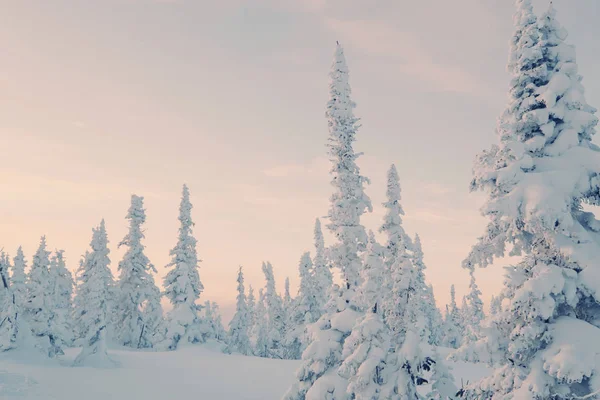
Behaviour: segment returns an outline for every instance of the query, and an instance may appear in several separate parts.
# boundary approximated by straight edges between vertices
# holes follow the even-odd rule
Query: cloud
[[[484,87],[479,80],[457,65],[443,64],[437,61],[432,53],[428,52],[415,34],[398,30],[392,23],[380,20],[345,20],[333,18],[324,18],[325,25],[345,42],[360,49],[367,54],[385,58],[397,64],[393,68],[399,68],[401,72],[414,77],[429,84],[431,90],[475,94],[481,94]]]
[[[308,164],[285,164],[276,166],[263,170],[263,174],[268,177],[278,178],[285,177],[305,177],[318,175],[319,176],[327,175],[329,166],[329,161],[324,157],[317,157],[309,162]]]

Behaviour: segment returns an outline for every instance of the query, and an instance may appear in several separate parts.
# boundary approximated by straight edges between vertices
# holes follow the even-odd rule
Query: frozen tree
[[[381,398],[390,398],[393,391],[393,385],[386,387],[388,383],[393,380],[389,373],[386,362],[391,341],[389,328],[385,324],[381,314],[380,303],[384,278],[383,255],[383,248],[376,242],[373,232],[370,232],[366,258],[361,274],[362,284],[359,291],[362,304],[366,313],[353,328],[351,334],[345,339],[342,355],[342,362],[337,374],[348,380],[347,393],[351,399],[362,400],[369,400]]]
[[[247,298],[248,320],[248,325],[251,330],[255,323],[256,305],[256,299],[254,294],[254,290],[252,286],[253,285],[249,285],[249,289]]]
[[[318,317],[322,314],[326,303],[328,299],[328,294],[333,285],[333,277],[325,256],[325,245],[320,220],[317,218],[315,223],[314,234],[315,255],[313,261],[314,277],[316,284],[316,291],[314,295],[319,306],[320,311]]]
[[[50,322],[51,329],[54,333],[55,339],[61,342],[61,347],[71,345],[74,339],[73,333],[74,329],[71,318],[73,313],[73,305],[72,301],[74,282],[72,275],[66,267],[63,250],[56,250],[50,261],[49,271],[50,281],[52,286],[51,291],[53,295],[53,311],[54,315]]]
[[[267,312],[265,304],[265,297],[263,289],[259,289],[259,298],[256,304],[254,323],[252,330],[252,336],[254,340],[253,346],[254,348],[254,355],[263,358],[269,357],[268,344]]]
[[[185,343],[195,343],[204,342],[203,332],[206,328],[198,313],[199,308],[196,303],[203,289],[199,276],[198,267],[199,262],[196,249],[197,242],[193,235],[192,229],[194,225],[191,216],[192,206],[188,188],[184,184],[181,202],[179,209],[179,218],[180,226],[177,244],[170,252],[172,259],[166,268],[171,268],[164,279],[165,295],[171,303],[173,308],[167,315],[167,330],[166,339],[163,345],[169,349],[176,349],[181,340]]]
[[[223,342],[227,340],[227,333],[223,327],[222,320],[218,304],[216,302],[206,301],[204,307],[204,318],[209,329],[209,337],[219,341]]]
[[[425,315],[427,326],[429,333],[429,344],[436,346],[442,345],[444,335],[443,331],[444,329],[444,323],[442,314],[440,310],[437,306],[432,285],[427,285],[425,289],[424,301],[425,309]]]
[[[114,364],[107,354],[107,335],[108,327],[111,321],[112,301],[111,297],[113,293],[114,279],[111,271],[107,236],[104,219],[99,226],[93,229],[92,238],[90,245],[91,250],[86,253],[80,271],[78,289],[77,287],[78,305],[76,312],[76,318],[79,322],[80,332],[83,336],[82,349],[74,362],[75,366],[91,363],[95,365],[107,365]]]
[[[425,276],[424,272],[426,268],[424,261],[424,255],[420,238],[416,233],[412,246],[413,252],[413,264],[417,271],[417,285],[420,290],[422,302],[422,311],[425,319],[426,327],[425,333],[427,339],[430,344],[439,345],[441,338],[442,315],[437,306],[435,300],[432,286],[425,283]]]
[[[262,264],[262,269],[266,279],[265,296],[265,303],[267,311],[267,330],[269,358],[284,358],[285,354],[284,342],[285,334],[285,318],[282,300],[276,291],[274,274],[272,265],[268,262]]]
[[[386,235],[387,241],[385,246],[384,263],[385,285],[382,303],[382,309],[386,324],[390,327],[398,344],[402,342],[403,336],[406,331],[405,327],[417,321],[409,321],[406,312],[412,312],[417,310],[407,310],[407,300],[414,301],[410,297],[414,295],[422,295],[422,290],[417,291],[416,283],[418,271],[414,266],[409,252],[411,248],[411,240],[402,227],[402,216],[404,212],[400,203],[401,197],[401,189],[396,168],[392,164],[387,175],[387,188],[386,193],[387,201],[383,204],[386,212],[380,231]]]
[[[483,310],[483,303],[480,297],[481,293],[478,287],[473,272],[470,275],[470,283],[469,287],[470,291],[466,297],[466,303],[465,308],[463,311],[463,323],[465,327],[465,340],[472,341],[477,339],[479,335],[479,330],[481,323],[485,316]]]
[[[0,289],[3,293],[2,300],[0,304],[0,351],[6,351],[19,348],[30,348],[35,345],[27,319],[25,311],[27,299],[27,290],[25,270],[25,259],[21,246],[17,251],[17,256],[13,259],[12,274],[9,279],[8,271],[11,267],[7,253],[0,257]]]
[[[229,324],[229,330],[228,351],[230,352],[234,351],[246,355],[252,354],[251,349],[248,332],[249,326],[249,322],[247,305],[244,284],[244,280],[242,268],[240,265],[237,280],[238,284],[237,291],[238,291],[236,307],[236,311],[232,319]]]
[[[454,380],[449,368],[445,364],[439,354],[436,347],[433,347],[433,359],[437,361],[432,367],[433,372],[431,378],[432,385],[431,386],[431,390],[426,396],[426,400],[448,400],[455,399],[458,391],[454,383]]]
[[[321,316],[321,309],[315,294],[318,290],[313,272],[313,266],[309,251],[302,255],[299,264],[300,285],[290,317],[289,329],[286,333],[286,346],[288,353],[288,358],[293,359],[299,359],[306,346],[306,326],[315,322]]]
[[[12,271],[10,278],[10,284],[12,292],[15,297],[15,302],[18,306],[20,310],[22,310],[27,300],[27,286],[26,279],[27,279],[25,271],[26,267],[26,261],[21,245],[17,250],[17,255],[14,257]]]
[[[343,344],[361,314],[355,294],[360,284],[360,271],[362,267],[361,253],[366,249],[367,235],[360,221],[361,214],[372,209],[370,200],[364,192],[364,184],[369,182],[361,173],[356,161],[360,154],[354,151],[353,144],[356,139],[357,124],[358,120],[353,113],[354,103],[350,97],[351,92],[348,80],[348,70],[342,47],[338,44],[336,48],[333,65],[330,74],[330,98],[327,104],[327,113],[329,132],[329,155],[332,162],[331,172],[334,192],[330,199],[329,223],[328,227],[334,235],[336,242],[329,250],[330,262],[342,272],[342,286],[331,290],[332,297],[325,313],[316,323],[309,327],[309,344],[302,357],[302,362],[297,374],[297,380],[286,394],[284,399],[295,400],[326,398],[326,394],[331,398],[340,397],[346,390],[345,380],[333,373],[340,366]]]
[[[290,284],[289,277],[286,277],[284,289],[283,307],[287,310],[291,306],[292,302],[292,298],[290,292]]]
[[[462,328],[460,311],[457,306],[455,292],[455,286],[451,285],[450,291],[451,299],[450,304],[447,305],[444,323],[444,333],[443,331],[444,338],[443,342],[446,347],[457,348],[462,344]]]
[[[499,296],[495,297],[497,296],[492,295],[490,302],[490,306],[489,313],[490,316],[496,315],[500,310],[502,298]]]
[[[508,269],[502,294],[504,300],[502,310],[492,320],[490,328],[474,346],[492,352],[490,359],[497,362],[496,370],[490,377],[472,385],[467,392],[472,398],[501,399],[561,399],[594,398],[600,390],[598,348],[600,341],[599,318],[600,276],[597,264],[600,257],[600,222],[582,208],[583,203],[600,204],[600,150],[592,142],[596,124],[595,109],[587,104],[577,67],[574,48],[565,44],[566,32],[558,25],[552,5],[537,21],[530,0],[518,0],[508,69],[512,75],[508,106],[498,124],[499,144],[479,156],[474,169],[472,190],[486,190],[489,199],[481,212],[490,219],[486,230],[463,264],[471,270],[476,266],[486,267],[494,258],[504,256],[509,245],[512,255],[524,255],[523,261]]]
[[[41,351],[51,357],[62,354],[61,340],[55,336],[55,332],[51,329],[51,321],[54,317],[54,289],[49,270],[50,262],[49,258],[50,252],[46,250],[46,238],[42,237],[38,249],[34,255],[28,278],[28,288],[27,301],[25,307],[28,321],[30,322],[33,334],[36,339],[36,347]]]
[[[128,248],[118,267],[120,274],[118,284],[119,300],[117,304],[116,338],[121,345],[136,348],[152,347],[160,338],[160,327],[162,316],[162,310],[160,306],[160,292],[155,283],[152,273],[155,269],[145,254],[142,242],[144,235],[142,227],[146,219],[145,210],[143,206],[143,197],[132,195],[130,208],[126,217],[129,221],[129,232],[118,246],[127,246]]]

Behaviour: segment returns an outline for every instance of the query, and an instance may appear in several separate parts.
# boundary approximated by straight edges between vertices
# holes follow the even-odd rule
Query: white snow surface
[[[0,353],[0,400],[107,400],[129,400],[133,399],[160,400],[175,398],[193,398],[211,400],[279,400],[295,380],[295,373],[301,361],[291,360],[278,360],[232,354],[222,354],[219,344],[210,341],[205,344],[183,346],[176,351],[166,352],[138,351],[127,349],[109,351],[110,357],[120,364],[116,368],[71,367],[72,362],[79,352],[78,348],[66,349],[65,355],[55,360],[15,352]],[[490,372],[484,365],[448,361],[458,388],[462,381],[471,381],[484,377]],[[452,350],[439,347],[440,354],[446,355]],[[419,391],[428,389],[423,386]]]

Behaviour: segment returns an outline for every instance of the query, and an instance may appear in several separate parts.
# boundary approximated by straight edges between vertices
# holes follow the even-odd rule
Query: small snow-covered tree
[[[267,311],[267,330],[269,358],[285,358],[285,349],[284,345],[285,331],[285,317],[283,307],[282,298],[276,293],[275,281],[272,264],[267,262],[262,264],[262,269],[266,280],[265,293],[265,303]]]
[[[66,267],[63,250],[56,250],[50,261],[49,272],[49,278],[52,286],[53,302],[53,311],[54,315],[50,322],[50,326],[56,340],[61,342],[61,347],[72,345],[74,338],[74,327],[71,319],[73,314],[73,302],[72,304],[74,281],[71,273]]]
[[[99,226],[93,229],[92,238],[90,245],[91,250],[86,253],[80,269],[79,282],[77,290],[78,304],[75,314],[79,322],[79,330],[82,335],[82,350],[74,361],[74,365],[82,365],[90,363],[94,365],[109,365],[113,363],[107,353],[107,334],[109,325],[111,321],[111,315],[113,304],[111,297],[113,293],[114,281],[110,266],[108,239],[104,219]]]
[[[188,187],[184,184],[181,202],[179,209],[179,220],[180,224],[178,240],[176,245],[170,252],[172,259],[166,268],[171,268],[164,279],[165,294],[174,308],[167,314],[167,332],[164,346],[170,349],[176,349],[182,339],[185,343],[197,343],[206,341],[203,334],[206,328],[198,313],[199,308],[196,303],[203,289],[198,272],[198,258],[196,248],[197,242],[193,235],[192,229],[194,225],[191,216],[192,206]]]
[[[315,224],[314,231],[314,239],[315,255],[313,259],[314,278],[316,285],[315,298],[319,306],[320,311],[317,320],[324,311],[325,305],[327,302],[329,292],[333,285],[333,279],[330,267],[325,255],[325,244],[320,221],[317,217]]]
[[[328,118],[329,134],[329,154],[332,162],[331,173],[333,175],[332,184],[335,190],[330,200],[329,222],[328,226],[337,241],[329,250],[330,262],[342,273],[342,286],[332,290],[330,302],[324,315],[308,329],[310,343],[302,356],[302,362],[297,374],[297,380],[283,398],[290,400],[303,400],[307,398],[333,398],[345,395],[346,385],[345,380],[333,372],[340,366],[343,344],[361,314],[355,294],[360,285],[360,271],[362,267],[361,253],[365,250],[368,239],[360,218],[363,213],[372,209],[370,200],[364,191],[364,185],[369,180],[361,175],[356,160],[361,155],[353,150],[353,143],[356,139],[357,124],[358,120],[352,111],[356,104],[350,98],[351,91],[348,79],[348,69],[343,51],[338,42],[330,75],[329,98],[326,114]]]
[[[491,321],[490,328],[474,346],[489,352],[496,368],[492,376],[470,386],[467,394],[473,398],[500,399],[518,398],[559,400],[596,397],[600,388],[600,364],[597,359],[600,331],[598,322],[600,293],[597,263],[600,256],[600,222],[581,206],[586,203],[600,205],[600,149],[591,141],[597,124],[596,110],[587,104],[577,67],[574,47],[565,44],[566,31],[557,23],[552,5],[538,20],[534,14],[530,0],[518,0],[508,69],[512,75],[508,105],[498,124],[499,144],[479,156],[474,169],[472,189],[487,191],[488,200],[482,211],[489,220],[486,230],[464,262],[465,268],[485,267],[498,257],[503,257],[510,245],[511,255],[525,255],[520,263],[508,269],[502,294],[504,299],[502,309]]]
[[[255,321],[252,329],[253,345],[253,352],[255,356],[266,358],[269,357],[268,344],[267,311],[265,304],[265,297],[263,289],[259,289],[259,296],[255,310]]]
[[[491,316],[495,315],[500,311],[502,298],[500,296],[496,296],[492,295],[490,302],[489,313]]]
[[[46,250],[46,240],[44,236],[41,239],[39,247],[34,256],[28,277],[28,291],[26,307],[27,320],[29,320],[33,334],[36,339],[36,347],[45,354],[51,357],[62,354],[61,340],[55,336],[55,332],[51,329],[51,321],[54,317],[54,289],[49,271],[50,260],[49,259],[50,252]]]
[[[299,264],[300,286],[295,300],[293,309],[290,316],[290,322],[286,337],[286,346],[288,353],[288,358],[293,359],[299,359],[306,346],[306,326],[315,322],[320,317],[321,309],[315,294],[317,290],[310,253],[307,252],[302,255]]]
[[[127,246],[127,250],[118,267],[120,273],[118,284],[119,302],[117,303],[116,338],[121,345],[136,348],[144,348],[151,347],[161,339],[162,309],[160,305],[160,292],[155,283],[152,273],[155,269],[145,254],[142,241],[145,237],[141,226],[146,222],[145,210],[143,206],[143,197],[132,195],[130,208],[126,217],[129,221],[129,232],[118,246]]]
[[[248,325],[250,330],[249,333],[251,338],[252,336],[252,328],[253,328],[255,324],[256,306],[256,299],[254,294],[254,290],[252,286],[253,285],[249,285],[248,295],[247,298],[248,320]]]
[[[232,319],[229,324],[229,329],[228,352],[238,352],[245,355],[251,354],[251,349],[248,332],[249,326],[247,305],[244,284],[244,279],[241,265],[238,272],[237,280],[238,284],[237,288],[238,294],[237,296],[236,311]]]
[[[451,284],[450,293],[451,297],[450,304],[447,305],[446,309],[446,313],[444,321],[444,333],[443,331],[444,338],[443,342],[445,346],[453,348],[458,348],[462,343],[463,338],[462,335],[460,311],[456,303],[455,286]]]
[[[222,319],[219,308],[218,303],[206,300],[204,306],[204,316],[205,322],[209,330],[208,337],[223,342],[227,341],[227,333],[224,328],[222,323]]]
[[[20,310],[22,310],[27,300],[27,277],[25,272],[26,266],[26,261],[21,245],[17,250],[17,255],[14,257],[10,280],[11,291],[15,297],[15,302],[18,306]]]
[[[347,392],[349,398],[359,400],[369,400],[381,398],[389,398],[394,389],[386,386],[390,379],[386,361],[391,340],[389,328],[385,325],[381,313],[380,302],[384,278],[383,255],[383,249],[376,241],[373,232],[370,232],[364,267],[361,271],[362,279],[362,284],[359,291],[362,304],[366,312],[353,328],[351,334],[345,339],[342,355],[342,362],[337,373],[348,381]]]
[[[483,310],[483,302],[480,297],[481,293],[477,285],[474,274],[470,274],[470,283],[469,287],[470,291],[466,297],[466,307],[463,311],[465,331],[465,340],[469,341],[473,341],[477,339],[479,335],[479,329],[482,321],[485,317]]]
[[[33,340],[31,329],[27,321],[26,309],[27,295],[27,290],[25,270],[25,259],[21,246],[17,251],[17,255],[13,260],[13,264],[11,268],[10,261],[7,254],[3,254],[0,258],[0,289],[4,294],[2,302],[0,305],[0,351],[6,351],[18,348],[32,348],[35,344]],[[8,269],[12,269],[12,275],[9,278]]]

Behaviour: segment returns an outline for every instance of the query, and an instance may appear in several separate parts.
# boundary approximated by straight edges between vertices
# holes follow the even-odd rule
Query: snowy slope
[[[178,397],[211,400],[279,400],[294,380],[295,371],[300,361],[276,360],[224,354],[209,346],[192,346],[173,352],[139,352],[126,350],[110,351],[111,356],[120,363],[120,367],[112,369],[103,369],[69,366],[79,350],[71,349],[57,361],[27,359],[16,353],[5,353],[0,356],[0,398],[4,400],[42,399],[47,400],[131,400],[135,399],[152,400],[164,400]],[[460,379],[470,380],[487,375],[486,367],[463,363],[450,364],[460,387]]]

